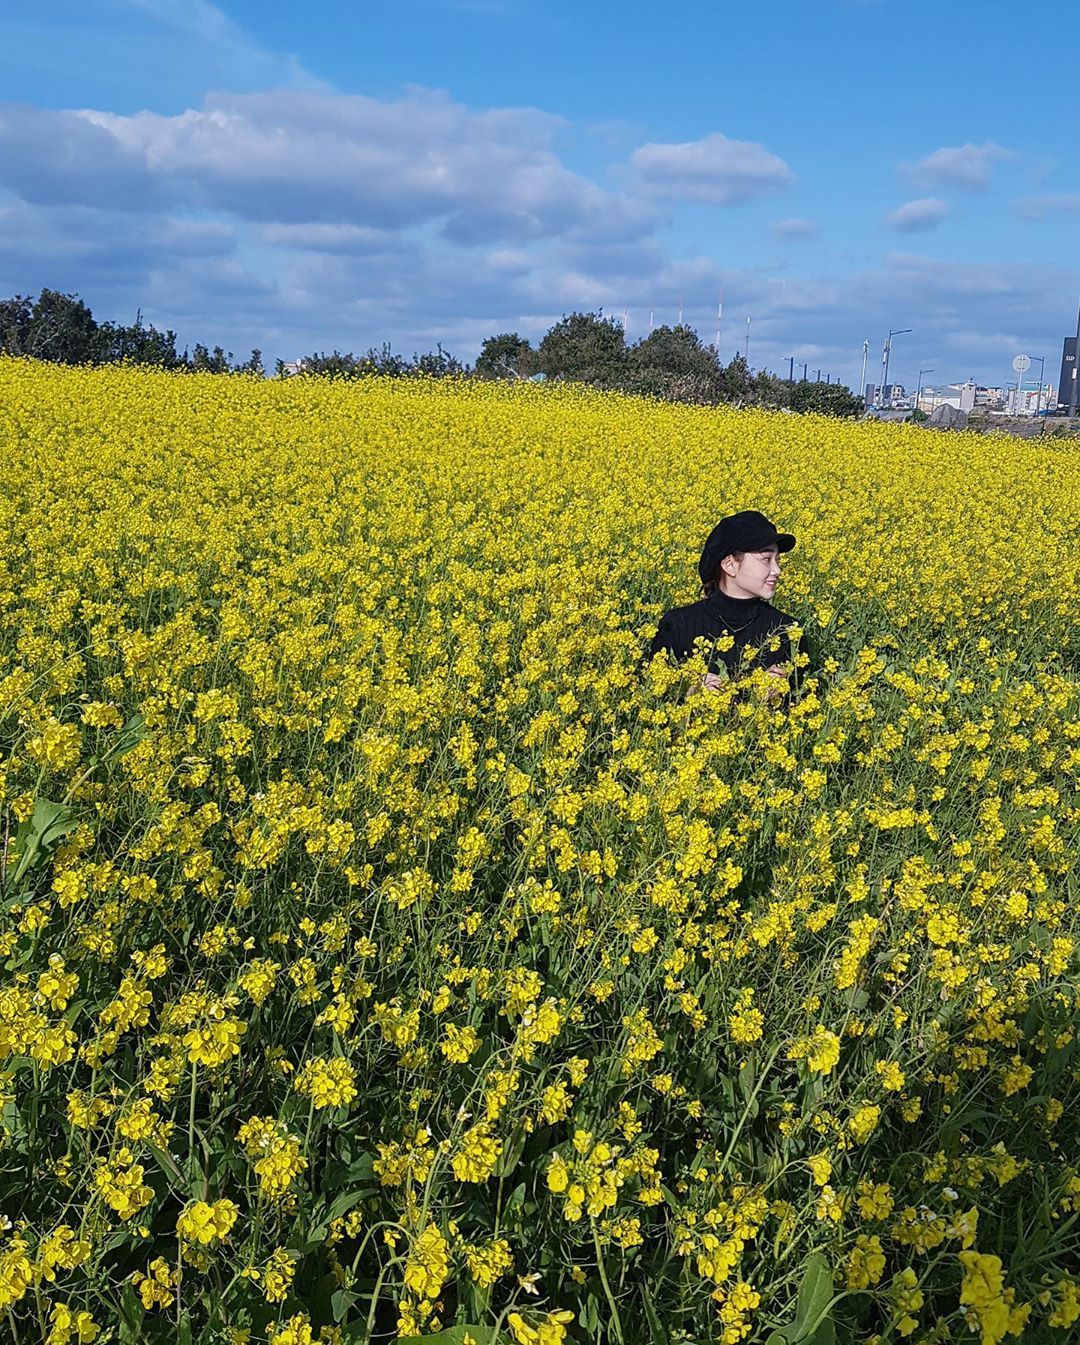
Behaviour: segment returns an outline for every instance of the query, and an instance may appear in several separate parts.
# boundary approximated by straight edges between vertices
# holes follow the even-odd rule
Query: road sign
[[[1012,366],[1016,372],[1022,375],[1031,367],[1031,360],[1029,356],[1025,354],[1018,354],[1012,362]]]

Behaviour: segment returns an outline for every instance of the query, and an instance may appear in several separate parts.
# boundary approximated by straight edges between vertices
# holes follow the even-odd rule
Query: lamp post
[[[863,347],[862,366],[861,370],[860,381],[861,394],[863,401],[863,408],[864,414],[867,409],[866,390],[866,368],[869,345],[869,340],[864,338]]]
[[[933,368],[919,369],[918,380],[918,384],[914,407],[914,412],[918,413],[919,407],[919,402],[921,394],[922,381],[922,377],[925,373],[934,371]]]
[[[1039,381],[1037,389],[1037,397],[1035,414],[1037,419],[1040,413],[1041,405],[1042,389],[1044,374],[1045,357],[1032,357],[1033,361],[1038,361],[1040,364],[1040,372]]]
[[[1074,355],[1071,381],[1068,404],[1068,415],[1070,419],[1076,417],[1078,404],[1078,389],[1080,389],[1080,306],[1078,306],[1076,343],[1074,347]],[[1061,393],[1059,389],[1059,402],[1061,399]]]
[[[892,339],[895,335],[902,334],[910,334],[913,329],[890,329],[884,346],[883,355],[882,398],[885,394],[884,390],[888,385],[888,370]]]

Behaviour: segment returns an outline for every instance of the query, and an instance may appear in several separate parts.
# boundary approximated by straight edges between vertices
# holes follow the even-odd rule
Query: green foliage
[[[541,342],[536,355],[536,368],[549,378],[586,382],[601,388],[618,388],[624,380],[629,367],[628,352],[621,324],[601,313],[573,313],[562,319],[549,330]]]
[[[476,376],[484,378],[506,378],[527,377],[533,372],[532,363],[533,350],[529,341],[515,333],[501,334],[485,339],[475,365]]]
[[[473,369],[437,344],[436,350],[408,358],[393,351],[388,342],[363,354],[316,351],[299,360],[301,374],[329,378],[462,376],[471,372],[481,379],[528,378],[540,374],[551,380],[582,382],[600,388],[667,401],[703,405],[735,404],[850,417],[862,411],[862,400],[843,386],[802,381],[794,385],[763,369],[753,373],[740,353],[725,367],[690,325],[660,326],[628,348],[622,324],[600,312],[573,312],[549,328],[537,349],[516,332],[505,332],[485,339]],[[0,352],[69,364],[133,363],[219,374],[236,371],[263,376],[262,352],[256,348],[242,364],[222,347],[196,343],[190,354],[177,355],[175,333],[145,325],[139,313],[131,326],[96,321],[88,306],[78,297],[43,288],[37,300],[18,295],[0,302]],[[289,372],[280,358],[274,372],[280,378]]]
[[[334,350],[331,354],[317,353],[304,357],[300,362],[302,375],[350,379],[375,376],[394,377],[414,377],[419,376],[438,377],[464,374],[467,367],[438,344],[436,351],[421,355],[414,353],[411,360],[393,351],[389,343],[385,343],[378,351],[371,347],[364,356]]]
[[[792,389],[790,403],[792,410],[842,417],[853,417],[859,415],[863,408],[862,399],[842,384],[826,384],[805,379],[797,382]]]
[[[166,368],[201,367],[177,355],[175,333],[144,324],[140,311],[131,325],[96,321],[89,307],[77,296],[43,288],[36,300],[19,294],[0,302],[0,352],[71,365],[125,362]],[[205,352],[207,368],[213,362],[206,347],[196,347],[197,352]],[[222,370],[229,366],[223,358],[218,363]]]
[[[773,1331],[767,1339],[766,1345],[834,1345],[835,1331],[830,1314],[834,1297],[832,1273],[827,1260],[820,1252],[814,1252],[807,1258],[797,1297],[794,1320],[789,1326]]]

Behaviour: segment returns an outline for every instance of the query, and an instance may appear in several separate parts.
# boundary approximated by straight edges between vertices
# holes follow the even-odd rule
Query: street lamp
[[[1037,391],[1037,398],[1035,415],[1037,419],[1040,413],[1041,407],[1042,388],[1044,373],[1045,357],[1031,357],[1033,361],[1038,361],[1040,364],[1040,373]]]
[[[922,380],[923,374],[935,371],[931,368],[927,369],[920,369],[918,376],[918,386],[914,406],[914,412],[918,413],[919,407],[919,402],[921,394]]]
[[[882,398],[885,394],[884,390],[888,385],[888,368],[891,349],[892,338],[896,335],[901,334],[910,334],[913,329],[890,329],[884,346],[883,357]]]

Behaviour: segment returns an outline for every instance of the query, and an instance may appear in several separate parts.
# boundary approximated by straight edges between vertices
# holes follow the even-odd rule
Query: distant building
[[[1034,416],[1041,405],[1044,410],[1046,406],[1046,397],[1039,388],[1031,389],[1025,388],[1021,390],[1013,388],[1008,391],[1004,407],[1005,413],[1009,415]]]
[[[976,385],[972,379],[963,383],[923,388],[919,400],[919,409],[930,412],[942,405],[948,405],[959,411],[970,412],[976,404]]]
[[[1074,379],[1078,378],[1077,367],[1077,337],[1064,338],[1062,360],[1058,391],[1057,407],[1059,411],[1068,411],[1073,394],[1072,390]],[[1080,390],[1078,390],[1077,404],[1080,408]]]
[[[902,384],[888,384],[883,386],[867,382],[864,393],[865,401],[867,406],[890,407],[903,400],[905,396],[905,390]]]

